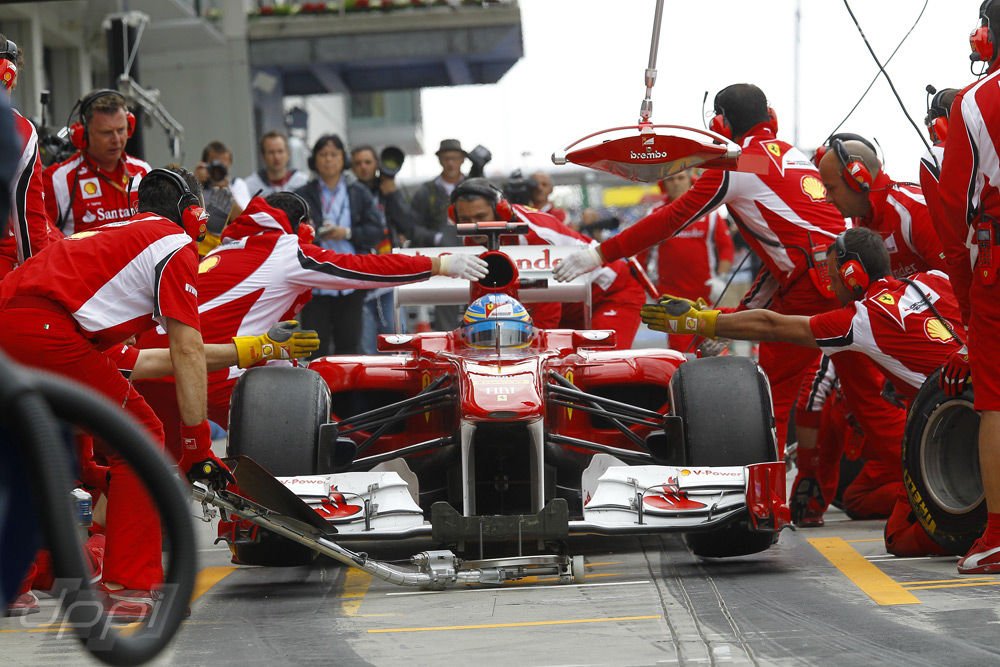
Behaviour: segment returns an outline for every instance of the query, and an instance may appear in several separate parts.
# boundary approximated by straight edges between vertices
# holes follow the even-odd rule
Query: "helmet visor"
[[[466,345],[475,349],[501,349],[522,348],[528,346],[534,338],[534,328],[532,324],[520,320],[506,319],[490,319],[462,326],[461,335]]]

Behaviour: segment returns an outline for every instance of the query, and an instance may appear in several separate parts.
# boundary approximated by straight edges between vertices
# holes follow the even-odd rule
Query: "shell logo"
[[[683,469],[679,472],[681,476],[688,476],[692,474],[690,470],[688,469]]]
[[[215,255],[204,258],[200,263],[198,269],[198,274],[203,274],[207,273],[216,267],[221,262],[221,258],[216,255]]]
[[[817,177],[813,175],[807,175],[802,177],[800,184],[803,193],[807,195],[811,200],[816,202],[825,201],[826,197],[826,189],[821,180]]]
[[[97,185],[92,182],[86,182],[83,186],[84,193],[88,195],[95,195],[97,192]]]
[[[948,342],[953,339],[953,335],[945,324],[936,318],[930,318],[925,321],[925,332],[930,339],[942,342]]]

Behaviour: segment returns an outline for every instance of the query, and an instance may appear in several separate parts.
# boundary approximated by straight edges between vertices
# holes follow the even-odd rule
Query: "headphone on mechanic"
[[[708,129],[730,140],[733,140],[733,132],[730,124],[726,117],[726,113],[724,107],[716,101],[715,104],[715,116],[711,119]],[[778,129],[778,121],[776,113],[772,107],[768,105],[767,108],[768,119],[765,125],[773,134],[777,135]]]
[[[184,178],[179,174],[168,169],[156,168],[148,172],[142,179],[140,183],[140,190],[145,182],[152,178],[161,178],[170,181],[179,193],[176,208],[181,221],[180,225],[189,236],[197,242],[203,240],[207,232],[207,221],[208,217],[197,195],[192,191]]]
[[[830,139],[829,144],[837,157],[842,167],[841,175],[844,181],[851,190],[861,193],[868,193],[871,189],[875,178],[863,161],[862,157],[849,154],[843,139],[839,136],[835,136]],[[870,146],[869,142],[863,141],[866,145]]]
[[[464,197],[483,197],[489,202],[499,221],[507,222],[514,218],[514,211],[511,205],[504,196],[503,192],[484,178],[468,178],[459,183],[452,192],[448,209],[448,217],[450,221],[458,222],[455,205],[458,200]]]
[[[988,63],[992,61],[996,53],[996,41],[993,36],[992,29],[989,18],[986,14],[994,0],[986,0],[981,7],[979,15],[980,17],[980,24],[970,35],[969,41],[972,52],[969,57],[972,62],[983,61]]]
[[[929,83],[926,88],[929,100],[927,106],[927,112],[924,122],[928,130],[931,140],[937,143],[943,143],[947,139],[950,108],[944,104],[943,98],[955,89],[947,89],[937,90]]]
[[[351,160],[345,145],[339,135],[335,134],[323,134],[315,143],[311,153],[307,160],[307,166],[311,171],[316,172],[316,156],[329,142],[341,151],[343,158],[343,170],[345,171],[351,168]]]
[[[99,89],[89,93],[77,101],[70,113],[71,118],[74,112],[78,112],[78,120],[69,126],[69,135],[72,145],[79,150],[84,150],[88,144],[87,116],[96,100],[107,95],[115,96],[121,99],[123,108],[125,109],[127,122],[127,137],[131,138],[134,134],[136,123],[136,117],[127,107],[127,99],[119,92],[112,89]]]
[[[0,53],[0,85],[3,85],[7,90],[11,90],[14,86],[16,81],[18,71],[17,67],[18,47],[12,40],[7,39]]]
[[[846,248],[845,237],[846,232],[837,236],[834,242],[838,272],[842,280],[855,296],[859,296],[865,292],[871,283],[871,278],[860,257],[856,252],[850,251]]]

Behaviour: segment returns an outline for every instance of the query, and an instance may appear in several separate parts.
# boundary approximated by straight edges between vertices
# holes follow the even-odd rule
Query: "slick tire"
[[[686,465],[692,467],[734,466],[777,461],[777,455],[770,391],[766,378],[753,361],[744,357],[715,357],[688,361],[677,369],[670,383],[671,404],[675,414],[683,418]],[[748,528],[748,517],[721,528],[707,532],[685,534],[684,539],[688,547],[694,554],[702,557],[719,558],[747,555],[766,550],[777,541],[777,533],[755,532]]]
[[[330,413],[330,396],[328,387],[318,373],[300,367],[265,367],[251,369],[240,378],[234,389],[230,410],[230,431],[227,451],[229,456],[247,455],[275,476],[309,475],[317,473],[317,454],[320,426],[328,422]]]
[[[938,386],[939,371],[928,377],[912,404],[907,420],[902,450],[904,483],[914,515],[935,542],[954,555],[964,555],[983,531],[987,513],[981,477],[978,450],[979,415],[973,410],[973,391],[970,386],[960,397],[948,398]]]

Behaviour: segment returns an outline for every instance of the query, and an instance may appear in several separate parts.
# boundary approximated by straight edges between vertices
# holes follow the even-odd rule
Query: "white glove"
[[[590,272],[602,266],[604,262],[596,246],[593,245],[573,253],[561,261],[553,270],[553,278],[559,282],[568,282],[579,276]]]
[[[705,285],[710,288],[709,300],[714,304],[717,304],[718,300],[721,296],[726,286],[726,281],[719,277],[712,277],[705,282]]]
[[[465,279],[476,282],[488,274],[488,265],[485,260],[474,254],[447,254],[439,256],[439,274],[458,279]]]

